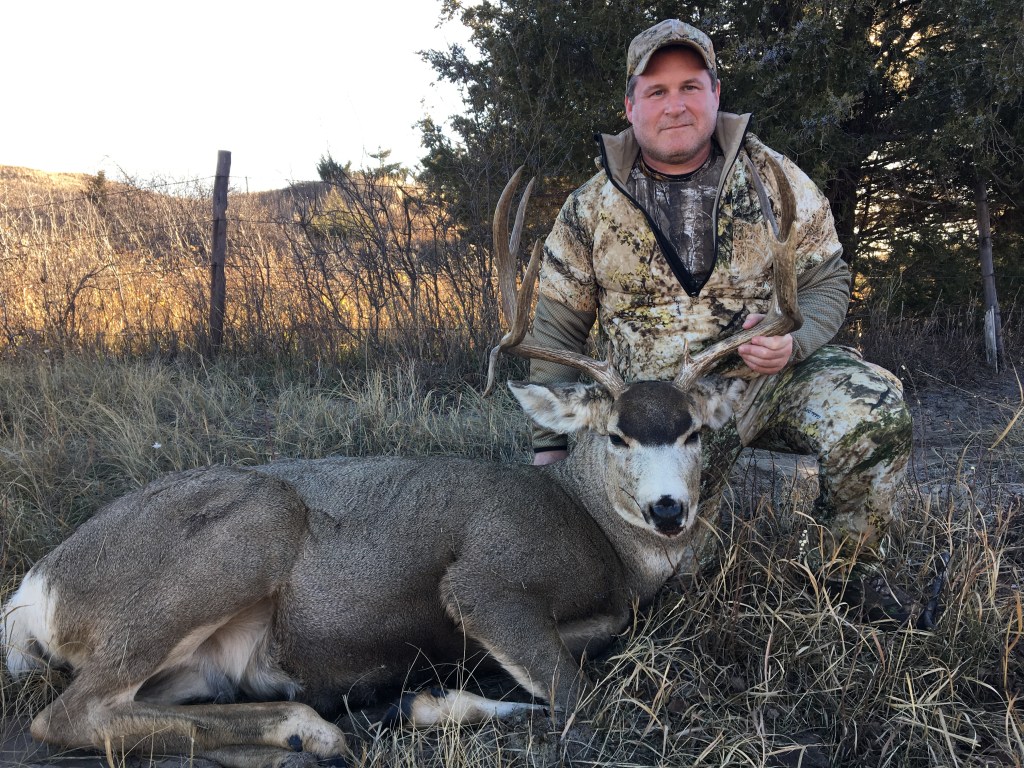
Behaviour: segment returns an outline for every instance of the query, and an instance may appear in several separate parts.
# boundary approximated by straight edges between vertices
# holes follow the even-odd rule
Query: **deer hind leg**
[[[319,758],[338,758],[346,752],[344,735],[338,727],[324,720],[309,706],[293,702],[188,705],[160,705],[132,700],[130,690],[114,697],[97,696],[87,677],[74,680],[67,690],[37,716],[31,724],[31,735],[37,740],[75,748],[90,748],[117,754],[139,753],[195,755],[221,761],[216,754],[226,757],[224,763],[242,768],[299,766],[310,761],[305,758],[294,758],[293,753],[301,752]]]
[[[244,751],[239,752],[239,765],[298,765],[287,753],[305,751],[324,758],[336,757],[345,747],[343,733],[306,705],[291,702],[188,705],[188,699],[234,698],[241,691],[265,695],[269,698],[286,698],[297,692],[297,685],[270,660],[266,640],[273,607],[271,600],[261,600],[217,624],[194,628],[179,638],[176,632],[159,632],[159,624],[150,633],[142,653],[126,641],[131,637],[115,635],[85,661],[67,690],[33,720],[30,733],[38,740],[69,746],[128,752],[137,751],[170,754],[199,754],[224,747],[245,746],[277,748],[280,759],[247,761]]]

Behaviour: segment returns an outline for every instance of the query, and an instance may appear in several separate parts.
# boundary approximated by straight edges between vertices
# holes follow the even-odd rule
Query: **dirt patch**
[[[992,503],[1008,497],[1024,498],[1023,462],[1018,455],[1024,440],[1024,400],[1021,381],[1013,371],[981,378],[967,387],[953,382],[932,382],[925,388],[908,394],[908,402],[914,415],[914,454],[908,478],[926,494],[970,494],[979,503]]]

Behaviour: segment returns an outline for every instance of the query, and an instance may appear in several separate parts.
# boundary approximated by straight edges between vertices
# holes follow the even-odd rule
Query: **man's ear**
[[[560,434],[565,434],[588,430],[605,432],[613,398],[599,385],[582,383],[549,385],[520,382],[508,382],[508,386],[526,413],[540,426]]]
[[[712,429],[718,429],[725,425],[732,416],[735,409],[738,405],[747,387],[747,382],[741,379],[729,379],[718,376],[710,376],[699,379],[694,388],[703,396],[704,403],[703,424]]]

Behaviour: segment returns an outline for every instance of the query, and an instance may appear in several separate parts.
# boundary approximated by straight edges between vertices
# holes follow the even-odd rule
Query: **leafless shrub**
[[[433,361],[449,379],[457,368],[478,370],[485,349],[497,337],[496,306],[491,281],[490,250],[471,246],[441,204],[418,185],[381,173],[363,172],[341,175],[328,183],[305,183],[275,193],[230,194],[225,352],[262,357],[335,361],[347,357]],[[49,348],[55,353],[77,350],[129,355],[190,353],[205,348],[209,302],[210,190],[201,182],[143,183],[84,177],[76,189],[26,189],[7,179],[0,211],[0,345],[6,351]]]
[[[496,306],[490,278],[490,253],[470,250],[444,207],[421,187],[381,173],[340,173],[297,203],[298,235],[292,242],[293,265],[313,323],[327,339],[334,335],[342,341],[380,351],[386,349],[412,359],[435,358],[459,343],[479,350],[493,340],[496,324]]]
[[[884,301],[874,301],[864,311],[850,317],[840,339],[857,347],[867,359],[897,374],[911,387],[926,386],[930,380],[965,382],[972,380],[984,371],[984,348],[979,326],[979,313],[976,306],[952,307],[938,304],[927,317],[908,317]]]
[[[7,180],[0,212],[0,248],[0,306],[0,327],[8,350],[43,347],[57,350],[89,348],[133,352],[201,327],[205,265],[202,244],[210,215],[203,212],[203,189],[177,184],[175,196],[140,190],[129,183],[95,184],[83,190],[57,188],[38,194]]]

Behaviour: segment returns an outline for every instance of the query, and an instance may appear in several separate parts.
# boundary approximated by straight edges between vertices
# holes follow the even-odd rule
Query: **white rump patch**
[[[53,617],[56,599],[52,589],[43,577],[31,569],[15,593],[4,606],[0,639],[4,648],[8,672],[13,678],[18,679],[33,671],[45,669],[49,660],[61,662],[65,660],[55,650],[56,643],[53,634]]]

